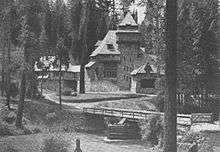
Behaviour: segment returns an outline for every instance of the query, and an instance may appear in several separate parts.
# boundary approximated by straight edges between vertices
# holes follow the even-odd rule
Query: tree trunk
[[[37,80],[36,76],[34,72],[34,71],[33,69],[30,73],[29,71],[28,78],[26,78],[27,80],[27,89],[26,96],[31,99],[34,99],[36,97],[37,89]],[[32,68],[34,68],[33,66]]]
[[[166,41],[166,55],[165,76],[165,80],[166,84],[165,89],[165,122],[164,143],[164,152],[177,152],[176,134],[177,122],[177,114],[176,95],[177,75],[176,68],[176,64],[177,56],[176,58],[177,42],[176,34],[177,26],[177,1],[175,0],[166,0],[166,12],[165,16],[166,22],[165,21]]]
[[[61,86],[62,88],[61,84],[61,79],[62,81],[61,77],[61,73],[62,75],[61,71],[62,65],[61,64],[61,60],[60,58],[59,69],[59,103],[61,107],[62,105],[62,93],[61,95],[62,91],[62,90]]]
[[[6,82],[6,104],[9,110],[10,108],[10,95],[11,97],[10,92],[10,87],[11,83],[10,74],[10,67],[9,66],[7,67]],[[7,65],[11,65],[10,64],[10,53],[11,55],[10,50],[11,52],[10,48],[10,44],[9,44],[7,50]],[[7,42],[9,43],[11,42]]]
[[[21,128],[22,126],[22,121],[24,108],[24,104],[26,95],[26,85],[27,69],[26,64],[29,63],[29,54],[28,54],[26,49],[28,48],[24,48],[24,66],[23,64],[24,68],[23,66],[22,77],[20,87],[20,97],[18,105],[17,114],[15,125],[17,127]]]
[[[20,86],[20,99],[18,104],[18,108],[16,122],[15,124],[16,126],[21,128],[22,126],[22,120],[23,116],[24,104],[26,89],[26,70],[25,67],[22,73],[22,80]]]
[[[43,75],[42,77],[40,85],[41,91],[41,96],[43,96]]]
[[[85,68],[87,49],[87,27],[89,19],[89,2],[91,1],[83,0],[82,3],[81,17],[80,21],[79,32],[79,41],[81,45],[82,43],[82,49],[80,63],[80,91],[78,92],[82,93],[85,93]]]
[[[2,82],[1,91],[1,95],[4,96],[5,86],[5,48],[3,47],[2,61]]]
[[[85,65],[83,64],[81,64],[80,69],[80,91],[78,91],[82,94],[86,93],[85,92]]]

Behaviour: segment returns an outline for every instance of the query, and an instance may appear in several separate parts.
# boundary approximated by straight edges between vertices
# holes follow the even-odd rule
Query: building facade
[[[126,90],[130,91],[132,78],[130,73],[135,69],[141,66],[145,61],[145,54],[144,49],[140,47],[140,33],[138,30],[138,26],[137,24],[129,12],[118,26],[117,30],[109,31],[103,40],[96,43],[96,48],[90,56],[90,62],[86,66],[86,71],[85,82],[87,91],[113,91]]]
[[[98,41],[95,45],[96,49],[91,53],[89,63],[85,67],[85,86],[86,92],[110,92],[127,91],[131,91],[135,93],[155,93],[155,87],[154,83],[158,77],[158,72],[155,67],[154,64],[156,57],[151,55],[146,54],[145,49],[141,47],[140,42],[140,33],[138,30],[138,25],[133,18],[129,12],[128,12],[125,17],[122,21],[118,26],[117,30],[110,30],[106,35],[103,40]],[[80,69],[80,65],[72,65],[71,62],[68,69],[62,69],[62,77],[63,87],[67,87],[75,91],[79,91]],[[50,74],[48,79],[54,79],[58,77],[58,69],[51,67],[47,70]],[[35,71],[39,73],[43,71],[36,68]]]

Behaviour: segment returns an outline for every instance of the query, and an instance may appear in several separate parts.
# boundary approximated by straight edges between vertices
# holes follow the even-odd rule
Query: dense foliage
[[[190,1],[178,0],[177,35],[177,61],[178,87],[177,85],[178,92],[177,99],[179,103],[179,112],[188,112],[190,113],[196,110],[198,112],[210,112],[211,107],[217,106],[215,100],[217,99],[211,99],[217,92],[216,82],[218,82],[217,70],[219,66],[219,61],[217,63],[219,46],[218,43],[220,39],[219,30],[219,23],[218,0],[194,0]],[[157,68],[164,69],[165,54],[164,19],[165,0],[143,0],[139,3],[146,7],[146,16],[140,28],[142,32],[143,40],[147,53],[151,53],[157,55]],[[163,88],[163,84],[157,85],[161,94]],[[187,107],[195,107],[190,110]]]

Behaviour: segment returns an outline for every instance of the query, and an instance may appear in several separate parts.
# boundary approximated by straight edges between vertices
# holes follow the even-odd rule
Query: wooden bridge
[[[83,112],[87,114],[104,115],[102,116],[111,117],[127,118],[132,120],[137,121],[141,119],[147,119],[149,115],[164,115],[164,113],[152,111],[138,110],[121,109],[117,108],[109,108],[104,107],[100,108],[83,108]],[[177,114],[177,124],[179,125],[190,126],[192,123],[192,115],[186,114]]]

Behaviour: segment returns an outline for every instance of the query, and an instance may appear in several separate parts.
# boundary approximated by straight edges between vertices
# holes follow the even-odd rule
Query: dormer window
[[[114,48],[113,44],[107,44],[107,49],[110,50],[114,50]]]
[[[138,53],[137,55],[137,59],[138,59],[142,58],[143,54],[142,53]]]
[[[152,71],[152,69],[149,63],[147,63],[144,68],[144,69],[147,73]]]

